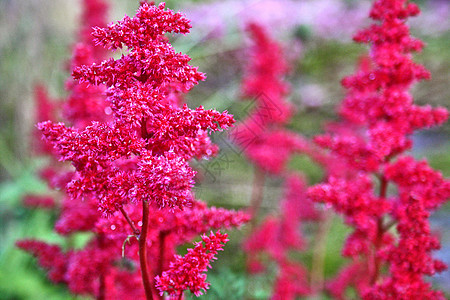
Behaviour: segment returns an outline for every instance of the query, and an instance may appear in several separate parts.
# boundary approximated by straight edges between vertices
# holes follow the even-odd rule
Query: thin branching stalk
[[[319,224],[316,236],[312,260],[311,277],[311,290],[313,294],[319,293],[324,287],[324,269],[326,253],[327,239],[331,226],[333,218],[333,214],[324,212],[324,218]]]

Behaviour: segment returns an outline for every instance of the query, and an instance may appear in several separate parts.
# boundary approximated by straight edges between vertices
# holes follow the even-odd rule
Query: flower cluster
[[[233,137],[242,148],[244,153],[255,166],[255,180],[252,201],[250,205],[250,214],[253,219],[253,225],[257,224],[257,219],[263,195],[262,191],[266,174],[279,176],[285,180],[285,196],[280,202],[280,213],[276,216],[267,216],[256,228],[252,228],[249,236],[244,243],[244,249],[248,255],[248,266],[250,272],[256,272],[265,271],[264,265],[267,260],[263,259],[264,254],[277,264],[278,269],[273,292],[273,299],[294,299],[299,296],[305,296],[311,293],[306,269],[298,260],[292,259],[290,252],[305,250],[306,242],[302,235],[301,226],[304,220],[316,220],[321,217],[314,205],[306,196],[304,179],[297,173],[288,170],[288,163],[296,153],[309,153],[312,149],[310,142],[300,135],[284,128],[293,116],[293,106],[286,100],[289,89],[284,79],[288,69],[281,47],[269,37],[262,26],[252,23],[247,27],[254,41],[246,76],[243,80],[242,87],[242,97],[255,99],[255,107],[248,117],[237,125]],[[325,158],[320,153],[315,158]]]
[[[38,125],[47,141],[53,145],[62,160],[68,160],[72,162],[77,171],[77,179],[72,182],[69,188],[74,198],[90,193],[99,199],[99,208],[104,212],[110,214],[129,202],[151,201],[157,203],[160,207],[165,206],[184,208],[190,200],[188,196],[191,187],[194,173],[187,164],[188,160],[194,157],[206,156],[214,151],[207,146],[198,147],[201,142],[210,143],[204,136],[204,132],[226,129],[232,125],[233,119],[231,115],[201,108],[192,111],[186,105],[181,108],[165,100],[172,91],[187,90],[204,78],[204,75],[188,64],[190,57],[176,52],[164,36],[166,32],[187,33],[189,29],[189,22],[183,15],[164,10],[164,4],[156,6],[143,3],[134,18],[125,17],[122,21],[104,28],[94,28],[95,43],[114,49],[126,47],[129,52],[116,60],[111,58],[100,63],[75,67],[73,76],[81,82],[96,85],[104,85],[108,88],[106,101],[110,103],[110,108],[113,118],[111,122],[94,122],[82,130],[67,127],[63,124],[47,121]],[[173,186],[163,180],[168,178],[178,173],[178,180],[172,180],[179,192],[172,194]],[[149,195],[148,181],[159,186]],[[121,168],[125,164],[134,164],[138,167]]]
[[[411,134],[416,130],[441,124],[447,120],[448,112],[443,108],[433,108],[415,105],[408,89],[414,82],[431,77],[429,72],[422,66],[412,61],[410,52],[422,50],[422,42],[410,37],[406,19],[419,13],[418,5],[402,0],[376,0],[369,15],[376,23],[356,34],[353,40],[370,45],[370,54],[362,62],[357,72],[341,81],[348,92],[340,108],[342,121],[329,127],[328,133],[315,139],[320,146],[328,149],[347,164],[347,169],[353,169],[356,176],[331,176],[327,182],[310,188],[308,194],[315,201],[327,203],[344,216],[346,223],[354,228],[343,250],[343,255],[352,258],[352,262],[329,285],[330,292],[337,297],[344,297],[345,286],[354,286],[362,298],[369,299],[443,299],[443,294],[431,289],[431,285],[424,280],[424,275],[432,275],[445,269],[443,263],[432,258],[431,251],[439,249],[439,241],[430,231],[429,214],[450,198],[450,182],[444,179],[440,173],[432,169],[425,161],[419,162],[403,153],[412,147]],[[399,194],[390,193],[389,185],[395,186]],[[390,231],[393,225],[397,234]],[[377,178],[377,183],[372,182],[373,178]]]
[[[306,199],[306,187],[303,179],[299,176],[295,175],[291,175],[287,180],[285,190],[285,195],[281,203],[281,211],[279,216],[268,216],[263,222],[249,237],[245,242],[244,249],[250,256],[248,261],[250,272],[259,272],[264,271],[263,259],[264,253],[272,261],[276,262],[278,268],[276,281],[274,287],[272,299],[294,299],[300,296],[306,296],[311,294],[306,268],[298,261],[292,258],[290,253],[294,251],[301,251],[305,250],[306,242],[300,229],[303,221],[318,218],[318,213]]]
[[[209,288],[209,284],[206,280],[206,272],[208,267],[211,268],[210,262],[216,259],[217,252],[223,250],[223,244],[228,243],[227,234],[221,234],[218,230],[217,234],[212,232],[209,236],[205,235],[202,236],[202,242],[196,243],[194,249],[188,249],[188,253],[184,257],[177,255],[174,261],[171,262],[168,270],[163,272],[161,276],[157,276],[156,280],[158,289],[162,292],[167,291],[171,297],[172,296],[177,299],[181,295],[183,291],[188,289],[197,296],[202,295],[202,290],[205,291]]]
[[[60,200],[42,196],[28,196],[24,203],[37,207],[61,209],[55,225],[56,232],[67,237],[78,232],[92,232],[92,237],[82,249],[67,249],[33,240],[19,241],[18,246],[36,256],[40,265],[49,272],[50,279],[56,283],[66,283],[72,293],[92,295],[99,299],[163,299],[155,286],[155,277],[168,270],[170,262],[175,259],[176,247],[191,240],[200,234],[215,229],[238,227],[248,221],[246,213],[211,207],[196,199],[192,191],[195,172],[189,165],[190,159],[214,156],[219,149],[209,141],[209,133],[231,127],[234,121],[232,115],[202,108],[190,109],[183,103],[183,94],[206,77],[188,64],[190,57],[176,52],[163,34],[170,32],[187,34],[190,27],[189,21],[181,14],[166,10],[164,4],[157,6],[143,1],[134,18],[127,17],[102,29],[106,3],[98,0],[85,0],[83,4],[83,27],[79,34],[80,42],[74,48],[71,64],[74,80],[67,81],[68,99],[61,108],[53,104],[42,89],[38,90],[37,98],[41,113],[38,126],[44,137],[43,152],[62,161],[70,162],[74,169],[53,162],[40,173],[51,187],[66,192]],[[99,62],[108,54],[104,47],[112,49],[122,48],[123,56],[117,60],[112,58]],[[181,284],[202,288],[204,284],[186,278]],[[53,120],[64,117],[71,126]],[[218,233],[217,237],[224,243],[227,236]],[[93,39],[86,32],[94,26]]]
[[[247,27],[254,41],[250,62],[248,66],[247,74],[242,83],[242,98],[255,100],[255,108],[232,132],[233,138],[239,146],[243,148],[245,154],[259,169],[272,174],[279,174],[285,171],[286,166],[293,153],[304,146],[303,138],[281,127],[292,118],[293,108],[285,99],[289,89],[283,78],[289,68],[283,56],[281,47],[268,36],[263,27],[255,23],[251,23]]]

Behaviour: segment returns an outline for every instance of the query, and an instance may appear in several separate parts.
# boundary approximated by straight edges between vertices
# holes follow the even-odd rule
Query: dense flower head
[[[320,146],[332,150],[337,156],[345,159],[346,163],[352,167],[360,170],[369,171],[378,170],[380,163],[380,158],[372,152],[365,142],[364,138],[357,132],[342,132],[338,135],[334,134],[325,134],[314,138],[314,141]]]
[[[392,275],[375,288],[367,292],[367,300],[376,297],[390,297],[402,299],[415,298],[444,299],[443,293],[437,291],[433,291],[430,284],[423,281],[423,275],[431,276],[448,268],[443,262],[432,258],[431,251],[440,249],[440,243],[438,238],[432,234],[429,222],[431,211],[437,208],[450,198],[450,181],[443,178],[441,174],[433,169],[424,161],[417,161],[407,156],[399,159],[386,167],[385,176],[397,184],[399,191],[399,195],[395,203],[395,208],[392,213],[393,217],[397,220],[397,231],[399,235],[398,245],[392,245],[385,249],[383,255],[390,264],[390,271]]]
[[[172,82],[183,83],[187,90],[205,78],[203,74],[197,71],[197,68],[188,65],[190,58],[186,55],[176,52],[164,36],[167,32],[187,34],[190,27],[189,20],[179,13],[175,13],[170,10],[164,10],[165,4],[161,3],[158,7],[144,2],[134,18],[126,17],[115,24],[111,24],[106,28],[94,28],[94,36],[97,44],[114,49],[126,46],[129,53],[116,60],[112,58],[100,64],[94,64],[90,66],[85,66],[75,69],[73,74],[76,79],[96,85],[102,83],[109,87],[114,87],[120,90],[124,90],[131,87],[139,82],[153,89],[165,88]]]
[[[157,112],[155,112],[151,121],[146,123],[146,131],[148,135],[148,148],[157,153],[170,150],[174,152],[179,156],[188,160],[194,157],[198,158],[209,157],[215,152],[214,147],[208,139],[205,140],[205,134],[209,131],[217,131],[226,129],[234,123],[233,117],[226,112],[220,113],[214,110],[206,110],[201,106],[193,110],[189,109],[186,104],[181,108],[173,108],[167,107]]]
[[[341,83],[348,89],[348,93],[341,106],[339,112],[349,123],[361,127],[366,133],[361,135],[337,133],[315,138],[321,146],[328,148],[342,156],[347,156],[348,161],[357,168],[369,171],[377,170],[382,162],[411,148],[412,144],[410,137],[414,130],[425,128],[442,124],[448,119],[448,113],[446,109],[414,105],[412,97],[407,89],[414,83],[420,80],[429,78],[429,73],[424,67],[413,62],[410,52],[421,50],[421,42],[410,37],[408,27],[404,21],[408,16],[418,14],[418,9],[416,5],[402,1],[376,1],[370,15],[380,22],[356,34],[355,38],[357,42],[368,43],[371,47],[370,56],[366,57],[355,74],[347,77]],[[345,147],[351,150],[346,155]]]
[[[408,16],[418,14],[417,6],[404,0],[394,1],[376,1],[370,15],[379,22],[360,32],[355,35],[355,41],[369,44],[371,48],[370,54],[355,74],[347,77],[341,83],[348,89],[348,93],[339,111],[342,116],[351,124],[356,124],[364,127],[367,132],[358,146],[359,150],[355,147],[358,143],[351,142],[348,136],[336,136],[332,138],[326,137],[317,139],[321,145],[343,154],[342,149],[353,144],[356,151],[354,155],[348,155],[348,160],[358,168],[369,170],[376,170],[382,161],[411,148],[412,142],[409,136],[415,130],[442,124],[448,119],[448,112],[443,108],[432,108],[428,106],[418,106],[413,104],[413,99],[407,90],[413,83],[430,77],[429,73],[423,66],[412,62],[410,51],[419,51],[422,47],[422,43],[410,37],[408,27],[404,21]],[[370,159],[367,163],[358,164],[361,160],[359,152]],[[372,164],[371,168],[363,167]]]
[[[130,189],[128,197],[132,201],[155,201],[159,207],[177,207],[182,208],[189,205],[192,199],[191,190],[194,184],[193,178],[195,174],[186,161],[172,152],[160,156],[154,156],[150,153],[143,156],[139,162],[137,171],[132,174],[130,178],[125,178],[134,183],[134,187]],[[120,189],[123,184],[122,179],[117,183],[117,189]]]
[[[371,178],[364,174],[360,174],[352,180],[346,180],[334,177],[333,176],[328,179],[328,183],[319,184],[309,189],[308,194],[314,201],[322,201],[333,205],[336,210],[337,211],[342,213],[349,218],[346,220],[354,225],[365,227],[374,222],[367,220],[361,220],[359,214],[363,213],[367,215],[367,218],[374,218],[383,214],[389,209],[389,204],[383,199],[378,199],[373,196],[373,188]]]
[[[92,27],[102,26],[106,25],[107,21],[107,16],[109,5],[105,0],[82,0],[82,6],[83,8],[81,18],[83,21],[80,25],[79,38],[79,42],[86,45],[91,45],[94,53],[93,56],[99,58],[105,54],[103,47],[96,47],[93,42],[92,31]]]
[[[377,222],[378,218],[389,211],[391,205],[384,199],[373,196],[373,187],[370,177],[360,173],[358,177],[352,180],[341,179],[332,176],[328,179],[328,183],[321,184],[311,187],[308,191],[308,196],[314,201],[322,201],[330,205],[338,212],[343,214],[346,222],[351,226],[356,229],[348,238],[343,250],[343,255],[353,257],[369,251],[370,243],[374,241],[377,237],[378,224]]]
[[[84,24],[79,34],[80,43],[74,45],[71,66],[74,78],[66,83],[69,95],[64,105],[56,107],[42,89],[37,91],[40,112],[38,128],[42,133],[47,153],[52,155],[52,164],[43,169],[40,175],[51,187],[66,193],[56,199],[60,213],[55,225],[55,231],[65,237],[81,232],[92,232],[87,243],[79,250],[69,245],[65,252],[58,246],[36,241],[20,241],[18,246],[36,256],[40,265],[49,272],[52,281],[66,284],[72,293],[92,296],[101,299],[142,299],[148,296],[146,286],[155,286],[155,276],[168,269],[178,247],[206,231],[240,226],[249,220],[249,216],[242,212],[212,207],[194,198],[192,190],[195,172],[189,165],[189,160],[215,156],[219,148],[210,142],[210,132],[228,129],[234,122],[232,115],[198,107],[194,110],[183,104],[184,93],[206,77],[188,64],[190,57],[175,51],[164,33],[189,33],[190,22],[183,15],[143,1],[134,18],[127,17],[102,29],[106,4],[99,0],[84,0],[83,5]],[[203,273],[212,259],[227,241],[226,234],[217,233],[202,237],[206,247],[196,247],[197,255],[206,261],[201,265],[193,266],[198,274],[192,277],[199,284],[191,283],[190,289],[197,294],[208,287]],[[31,196],[24,201],[31,206],[48,206],[51,198]],[[115,49],[120,48],[123,54],[119,59],[106,59],[106,48]],[[146,271],[149,264],[152,273],[148,281],[141,279]],[[57,160],[71,162],[74,169],[67,164],[53,164]],[[94,26],[93,38],[85,34]],[[68,125],[58,121],[64,117]]]
[[[45,121],[50,119],[54,120],[57,119],[57,111],[59,107],[57,100],[51,98],[48,93],[47,89],[42,85],[36,85],[34,89],[35,111],[35,120],[39,122]],[[52,146],[47,143],[43,142],[41,138],[41,134],[38,130],[34,129],[33,134],[32,148],[35,153],[40,154],[51,154],[53,150]]]
[[[23,200],[23,205],[27,207],[33,208],[50,209],[54,209],[56,206],[55,200],[53,197],[45,195],[27,195]]]
[[[65,256],[60,247],[56,245],[51,245],[41,241],[31,240],[22,240],[15,243],[18,247],[30,253],[34,256],[38,258],[38,262],[43,268],[48,269],[48,275],[49,279],[55,283],[60,283],[65,281],[64,275],[66,271],[66,262]]]
[[[75,168],[74,172],[61,167],[48,167],[42,174],[52,187],[65,190],[66,194],[62,199],[61,213],[54,228],[62,236],[84,231],[95,233],[83,249],[71,250],[61,255],[61,279],[73,293],[92,295],[99,298],[115,299],[144,298],[144,292],[141,276],[140,262],[141,248],[147,249],[147,258],[155,264],[152,276],[161,275],[175,255],[177,246],[210,229],[238,227],[249,220],[246,214],[219,208],[210,208],[193,198],[192,188],[195,173],[189,166],[189,160],[213,156],[218,152],[218,147],[212,144],[208,136],[210,132],[226,129],[234,123],[232,115],[198,107],[194,111],[182,104],[183,94],[205,76],[187,64],[190,57],[175,52],[164,36],[165,32],[189,32],[188,20],[172,11],[143,2],[137,14],[105,29],[95,28],[94,36],[99,45],[107,47],[108,41],[124,38],[121,42],[128,53],[117,60],[111,59],[99,64],[106,52],[97,51],[87,39],[76,45],[71,63],[76,81],[68,81],[66,86],[70,93],[62,114],[73,126],[49,121],[42,122],[38,125],[47,144],[53,146],[52,154],[61,161],[70,161]],[[149,227],[145,243],[140,243],[144,230],[142,205],[149,202]],[[113,81],[98,82],[97,75],[105,79],[112,75]],[[52,272],[52,266],[44,261],[42,266]],[[123,30],[128,32],[121,37],[114,34]],[[145,33],[133,24],[147,28]],[[42,242],[43,250],[51,247]],[[154,279],[150,279],[149,285],[155,285]],[[40,253],[26,250],[39,257]],[[90,5],[101,3],[85,3],[85,8]],[[90,76],[89,71],[99,74]],[[99,42],[104,32],[103,43]]]
[[[30,240],[25,240],[17,242],[18,247],[30,253],[37,258],[39,265],[43,268],[48,271],[48,277],[55,283],[65,283],[73,294],[92,295],[98,297],[106,297],[106,299],[126,299],[134,297],[139,298],[143,298],[143,292],[142,285],[140,281],[140,275],[131,263],[131,268],[127,268],[120,263],[120,254],[115,243],[108,243],[104,236],[100,235],[88,243],[85,248],[78,250],[70,250],[64,253],[60,246],[48,244],[40,241]]]
[[[42,132],[45,139],[54,146],[60,156],[60,160],[71,161],[78,171],[89,170],[96,170],[98,166],[106,166],[111,162],[125,156],[137,155],[141,149],[144,148],[145,142],[134,132],[129,130],[126,126],[117,124],[110,125],[104,123],[94,122],[83,130],[67,127],[62,123],[54,123],[50,121],[39,123],[38,127]]]
[[[356,73],[345,78],[342,83],[348,92],[339,110],[344,120],[331,126],[326,134],[315,138],[317,144],[328,149],[354,169],[356,177],[330,176],[326,182],[310,188],[308,194],[314,201],[325,202],[344,215],[345,221],[355,229],[347,239],[343,252],[344,256],[353,257],[353,262],[328,286],[335,296],[343,298],[346,292],[341,285],[353,285],[363,299],[443,299],[443,294],[431,290],[431,284],[424,281],[424,275],[430,276],[445,269],[445,264],[432,258],[431,252],[440,248],[439,240],[431,233],[429,221],[430,213],[450,198],[449,181],[423,161],[419,162],[403,153],[413,146],[411,135],[416,130],[440,125],[448,119],[447,109],[415,105],[408,90],[414,82],[431,77],[429,72],[422,66],[412,61],[411,51],[421,51],[423,44],[410,36],[405,20],[419,13],[417,5],[404,0],[376,0],[370,14],[376,23],[355,35],[354,40],[371,45],[369,56],[364,58]],[[359,280],[350,279],[350,274],[361,274]],[[395,235],[388,232],[395,224]],[[396,193],[387,188],[395,184]],[[378,184],[371,183],[374,178]]]
[[[188,206],[192,199],[191,190],[195,173],[189,166],[185,160],[173,154],[157,156],[152,155],[150,151],[142,154],[139,160],[134,159],[117,162],[97,171],[85,170],[79,173],[80,175],[67,185],[67,190],[73,199],[83,198],[90,195],[96,197],[100,209],[107,214],[114,212],[126,203],[133,203],[137,204],[143,201],[151,201],[158,204],[160,208],[167,206],[171,208]],[[129,167],[124,166],[133,162],[137,165]]]
[[[170,10],[164,11],[165,3],[161,3],[157,6],[146,3],[142,3],[135,17],[131,18],[127,16],[115,24],[111,24],[106,28],[94,28],[93,36],[96,38],[96,42],[104,46],[108,46],[114,49],[121,48],[125,46],[129,48],[143,48],[149,44],[159,40],[166,33],[177,33],[188,34],[191,27],[190,21],[180,13],[175,13]]]
[[[87,232],[93,229],[97,221],[100,219],[101,215],[97,207],[97,200],[92,197],[86,197],[83,199],[73,199],[69,198],[63,199],[62,206],[59,217],[55,225],[55,231],[62,235],[68,235],[77,232],[83,231]]]
[[[186,55],[178,53],[167,43],[163,43],[158,45],[152,45],[152,48],[143,50],[139,49],[132,51],[128,54],[117,60],[111,58],[99,64],[94,64],[91,66],[83,66],[76,69],[73,73],[74,78],[94,85],[103,84],[109,87],[113,87],[121,89],[132,87],[138,81],[154,89],[163,88],[173,82],[182,82],[187,89],[192,87],[205,78],[203,74],[198,72],[197,69],[188,65],[190,58]]]
[[[299,153],[304,148],[305,141],[301,136],[297,135],[290,131],[281,129],[267,130],[254,139],[245,149],[245,151],[250,161],[251,161],[260,168],[265,171],[272,174],[280,174],[284,171],[286,171],[287,165],[290,160],[295,153]]]
[[[95,192],[99,198],[101,208],[106,212],[114,211],[119,206],[130,201],[137,201],[149,198],[163,205],[174,206],[170,199],[177,199],[175,206],[181,206],[187,201],[194,173],[190,169],[185,159],[208,156],[213,155],[216,151],[203,134],[209,129],[217,130],[231,125],[232,119],[228,114],[199,108],[193,112],[185,106],[176,113],[165,113],[166,119],[156,120],[145,130],[150,136],[145,142],[135,130],[131,130],[126,125],[117,123],[110,125],[95,122],[81,131],[73,128],[69,128],[61,123],[43,122],[39,126],[48,142],[54,145],[62,160],[71,160],[78,172],[77,176],[68,187],[69,191],[73,192],[75,198],[86,192]],[[172,184],[163,187],[167,191],[171,191],[171,195],[158,192],[162,188],[155,188],[151,197],[147,194],[150,189],[149,181],[161,187],[165,185],[163,177],[170,178],[178,178],[179,182],[173,179]],[[124,159],[135,160],[137,154],[140,158],[137,168],[126,171],[117,169],[122,165]],[[185,190],[180,194],[174,195],[172,191],[181,190],[181,186]],[[136,183],[134,187],[130,186],[133,178]],[[153,149],[156,153],[146,150],[146,148]],[[202,136],[201,141],[197,140],[197,136]]]
[[[247,27],[248,32],[250,33],[254,42],[251,59],[249,64],[246,78],[243,80],[242,93],[243,97],[254,98],[258,104],[267,110],[282,112],[271,121],[274,122],[282,122],[287,120],[290,116],[292,112],[292,108],[285,100],[288,90],[287,84],[283,80],[283,76],[288,72],[288,66],[283,56],[282,49],[276,42],[272,40],[261,25],[254,23],[250,23]]]
[[[70,122],[74,127],[83,128],[89,125],[91,121],[100,121],[105,122],[110,120],[110,110],[105,100],[105,88],[102,86],[95,86],[84,83],[80,83],[71,78],[66,81],[66,88],[69,92],[69,96],[65,102],[62,113],[66,120]],[[72,57],[70,61],[70,70],[80,66],[100,61],[106,58],[107,54],[104,48],[94,45],[94,41],[91,32],[93,27],[106,25],[106,16],[109,5],[103,0],[83,0],[82,5],[83,8],[81,17],[82,21],[80,30],[78,34],[78,42],[73,46],[72,53]],[[51,117],[50,120],[56,120]]]
[[[234,142],[243,149],[245,154],[257,167],[266,172],[279,175],[286,170],[287,165],[293,154],[305,148],[306,141],[300,136],[288,130],[280,128],[282,124],[287,123],[292,116],[293,108],[291,104],[286,101],[288,90],[288,86],[283,78],[289,69],[279,44],[270,38],[263,26],[256,23],[249,23],[247,29],[251,35],[253,42],[246,74],[242,82],[242,97],[247,100],[251,99],[255,101],[255,106],[245,120],[241,121],[231,133]]]
[[[420,199],[424,209],[431,210],[437,208],[450,198],[450,180],[443,178],[441,173],[431,168],[426,161],[417,161],[411,157],[405,156],[396,161],[388,166],[385,171],[388,179],[396,183],[399,187],[401,196],[413,195],[415,199]]]
[[[197,69],[188,65],[189,56],[176,53],[164,35],[165,32],[188,33],[189,21],[180,14],[164,9],[164,4],[156,6],[143,2],[134,18],[126,17],[122,20],[103,29],[97,27],[93,32],[98,44],[115,48],[125,45],[129,51],[117,60],[111,58],[100,64],[94,62],[90,65],[75,65],[74,78],[79,80],[80,84],[73,86],[79,89],[87,88],[86,93],[78,93],[85,101],[90,95],[90,84],[108,87],[105,103],[110,103],[103,110],[103,116],[109,108],[113,119],[106,122],[104,118],[80,128],[70,128],[61,123],[46,122],[40,123],[39,127],[47,141],[54,146],[62,160],[71,160],[77,171],[76,177],[68,186],[69,192],[76,198],[85,193],[94,193],[99,200],[99,206],[106,213],[112,213],[127,202],[137,202],[150,199],[162,206],[168,205],[182,207],[190,202],[189,190],[192,186],[193,173],[187,165],[187,161],[193,158],[209,157],[217,153],[217,147],[212,145],[207,135],[210,131],[228,129],[234,121],[231,115],[211,110],[206,110],[202,107],[192,110],[185,105],[181,107],[174,105],[173,100],[166,100],[176,93],[185,92],[205,77]],[[135,161],[136,167],[123,170],[124,160]],[[74,115],[75,119],[81,119],[79,115]],[[167,182],[171,175],[174,179]],[[131,181],[136,183],[133,188]]]
[[[202,242],[196,243],[194,248],[188,249],[188,253],[184,257],[177,255],[174,261],[171,262],[168,270],[164,271],[162,275],[156,277],[157,287],[161,292],[161,295],[165,290],[171,296],[177,296],[181,295],[183,291],[188,289],[197,296],[201,295],[209,287],[209,283],[206,280],[206,275],[204,272],[211,267],[210,262],[215,259],[218,252],[223,250],[223,245],[228,242],[227,234],[222,234],[218,231],[215,233],[211,232],[209,236],[205,235],[202,236]]]

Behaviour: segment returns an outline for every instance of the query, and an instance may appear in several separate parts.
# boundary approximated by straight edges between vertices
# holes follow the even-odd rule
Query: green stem
[[[253,186],[249,212],[251,218],[250,225],[250,234],[252,233],[257,222],[257,217],[262,203],[265,178],[265,173],[261,170],[259,168],[255,167]]]
[[[320,221],[315,241],[314,250],[313,254],[311,272],[311,289],[313,294],[317,294],[324,289],[324,269],[326,253],[326,246],[328,234],[330,230],[333,216],[329,213],[324,212],[324,220]]]

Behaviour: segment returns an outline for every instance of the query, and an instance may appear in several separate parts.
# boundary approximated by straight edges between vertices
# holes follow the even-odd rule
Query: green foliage
[[[241,273],[234,272],[226,267],[218,269],[214,267],[215,271],[210,271],[208,274],[208,281],[210,281],[211,285],[206,294],[198,298],[199,299],[244,299],[246,286],[248,282],[247,278],[245,277],[245,273],[239,272]],[[195,299],[196,297],[191,296],[190,299]]]
[[[53,224],[55,220],[55,214],[40,210],[32,210],[24,208],[21,204],[21,200],[26,194],[33,193],[42,193],[45,189],[45,185],[34,177],[35,167],[28,170],[21,171],[18,177],[14,180],[0,184],[0,226],[1,230],[0,239],[0,291],[1,299],[70,299],[69,294],[60,286],[53,286],[45,277],[44,272],[36,268],[33,258],[15,247],[15,242],[20,239],[25,238],[38,238],[57,243],[62,240],[53,230]]]

